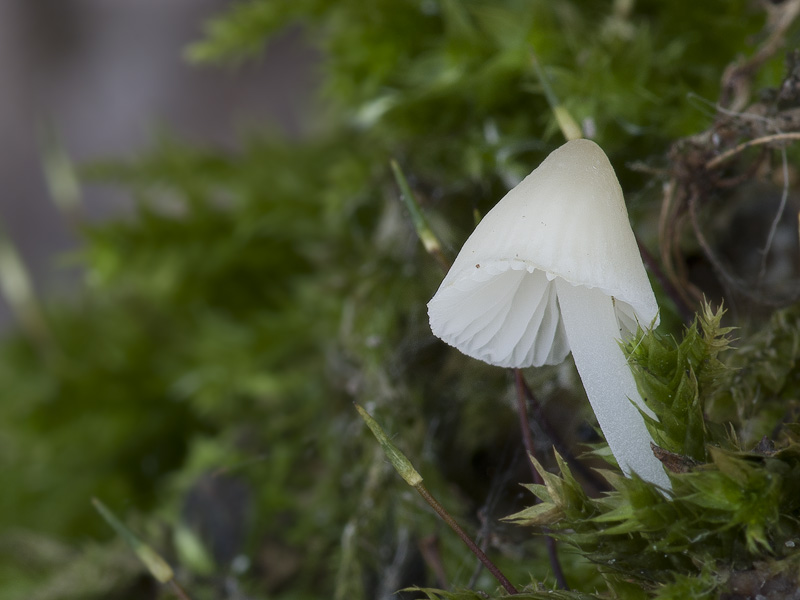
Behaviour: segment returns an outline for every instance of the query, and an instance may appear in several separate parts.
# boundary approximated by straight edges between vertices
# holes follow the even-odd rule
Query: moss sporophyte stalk
[[[378,423],[359,405],[355,403],[356,409],[382,447],[386,456],[395,469],[409,485],[411,485],[456,534],[497,580],[509,594],[518,594],[517,590],[506,577],[460,526],[457,522],[426,488],[422,482],[422,478],[407,458],[390,440]]]

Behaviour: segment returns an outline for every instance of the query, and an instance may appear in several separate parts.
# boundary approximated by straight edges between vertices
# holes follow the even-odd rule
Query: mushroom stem
[[[600,289],[571,284],[557,277],[555,282],[564,327],[577,369],[598,422],[617,461],[626,476],[633,472],[642,478],[666,489],[671,489],[670,481],[660,462],[652,453],[649,444],[652,439],[639,412],[629,399],[636,403],[645,413],[652,414],[640,397],[631,371],[618,341],[620,332],[611,297]]]

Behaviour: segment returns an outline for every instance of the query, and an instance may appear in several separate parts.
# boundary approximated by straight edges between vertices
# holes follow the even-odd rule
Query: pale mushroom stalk
[[[653,415],[642,402],[632,373],[618,342],[619,328],[611,298],[598,289],[572,285],[562,279],[555,281],[564,326],[575,364],[599,425],[622,470],[628,475],[633,471],[642,478],[670,490],[670,482],[660,462],[649,449],[642,446],[640,441],[650,437],[640,413],[630,400],[634,401],[648,414]]]

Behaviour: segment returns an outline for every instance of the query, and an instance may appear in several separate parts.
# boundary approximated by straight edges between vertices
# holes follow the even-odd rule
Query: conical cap
[[[656,321],[658,309],[630,224],[621,188],[608,158],[599,146],[590,140],[581,139],[568,142],[554,151],[483,218],[466,242],[428,307],[433,333],[470,356],[505,366],[522,366],[560,362],[570,350],[563,338],[554,292],[547,283],[558,277],[572,284],[597,288],[614,298],[622,331],[634,331],[638,321],[644,328]],[[536,339],[537,333],[530,329],[547,327],[549,340]],[[498,350],[492,347],[498,339],[506,346]],[[522,272],[535,276],[535,282]]]

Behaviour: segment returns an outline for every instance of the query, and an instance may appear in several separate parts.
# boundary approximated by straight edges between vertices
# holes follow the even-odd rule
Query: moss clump
[[[655,439],[671,451],[663,460],[670,473],[673,489],[669,494],[636,477],[626,478],[613,471],[602,471],[612,489],[596,498],[589,497],[573,476],[568,466],[559,458],[559,475],[549,473],[536,464],[546,484],[527,486],[542,502],[509,517],[514,523],[552,530],[553,536],[576,548],[603,572],[612,597],[676,598],[683,597],[730,597],[753,579],[777,589],[796,581],[797,545],[800,535],[800,432],[796,423],[783,426],[775,442],[765,439],[754,448],[743,445],[738,429],[749,430],[747,420],[726,427],[709,419],[702,408],[734,379],[746,390],[755,388],[761,375],[757,369],[745,372],[726,367],[718,353],[727,349],[729,329],[720,326],[722,311],[714,313],[708,309],[686,330],[683,341],[670,343],[658,333],[648,332],[627,347],[639,385],[659,419],[649,421],[649,428]],[[784,330],[796,308],[781,312],[752,340],[749,352],[765,351],[780,327],[780,335],[791,337],[799,332]],[[634,581],[639,591],[631,595],[623,591]],[[728,359],[738,354],[728,351]],[[686,436],[674,435],[685,430]]]

